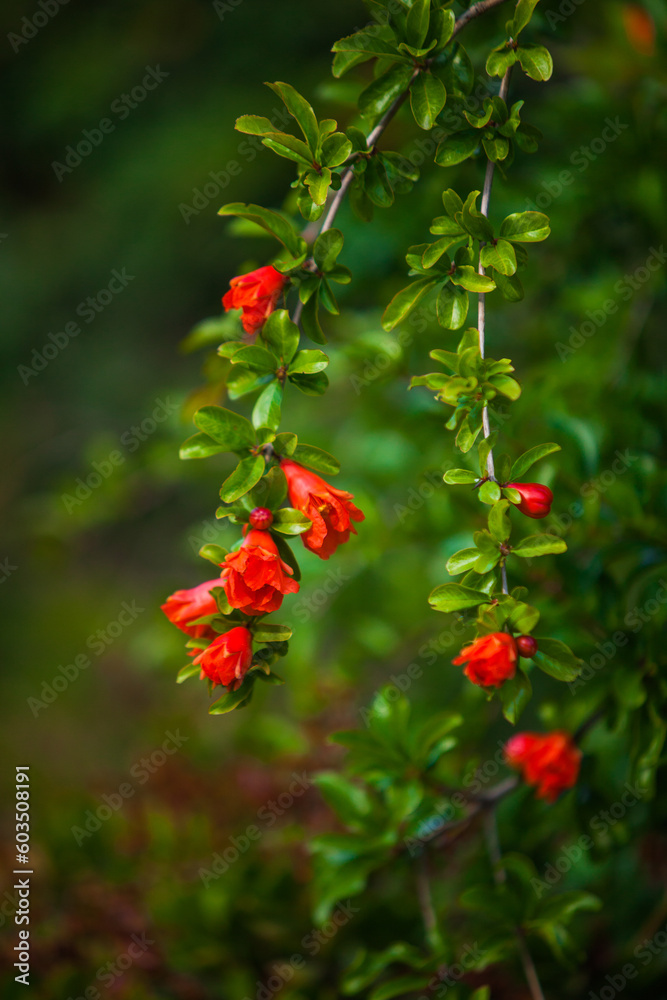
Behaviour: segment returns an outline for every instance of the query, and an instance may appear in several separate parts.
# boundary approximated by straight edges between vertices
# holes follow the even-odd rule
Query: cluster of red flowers
[[[555,731],[544,735],[535,733],[520,733],[510,738],[505,748],[505,754],[508,764],[521,771],[524,779],[527,783],[537,786],[537,797],[553,802],[561,792],[574,786],[578,776],[582,754],[574,744],[569,734],[563,731]]]
[[[274,310],[289,279],[269,265],[232,279],[230,283],[230,290],[224,295],[222,302],[225,309],[242,309],[242,324],[246,333],[255,334],[260,330],[268,317]]]
[[[201,676],[234,691],[239,686],[253,661],[251,628],[241,625],[219,635],[210,624],[197,620],[217,614],[218,606],[212,591],[216,587],[223,588],[229,605],[251,618],[268,614],[279,609],[285,595],[298,592],[300,586],[293,578],[293,569],[280,557],[276,543],[270,532],[273,516],[267,508],[255,508],[250,515],[250,524],[240,548],[226,556],[220,577],[186,590],[175,591],[161,607],[171,622],[192,638],[213,640],[203,651],[193,650],[194,663],[201,668]],[[351,521],[363,521],[364,515],[352,502],[352,495],[329,484],[323,479],[292,460],[282,459],[281,466],[286,477],[290,504],[311,519],[312,525],[301,537],[306,548],[325,560],[356,531]]]

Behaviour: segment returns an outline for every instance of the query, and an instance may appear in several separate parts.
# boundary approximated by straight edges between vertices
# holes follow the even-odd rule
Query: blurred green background
[[[406,392],[410,376],[429,369],[428,350],[452,338],[432,322],[405,323],[403,336],[383,334],[378,317],[392,294],[405,284],[404,249],[425,240],[443,189],[481,187],[483,165],[467,163],[446,172],[425,157],[420,185],[366,226],[344,208],[338,217],[354,282],[341,294],[342,314],[328,321],[331,389],[324,398],[287,398],[284,426],[342,459],[338,485],[353,491],[368,519],[329,563],[304,553],[302,593],[286,602],[281,618],[296,627],[283,687],[264,690],[247,711],[209,718],[205,685],[173,683],[183,658],[181,637],[158,611],[167,594],[210,577],[196,552],[207,541],[233,542],[236,529],[212,518],[228,458],[182,464],[176,457],[195,405],[216,396],[216,360],[178,350],[197,322],[217,314],[230,277],[271,257],[271,241],[234,238],[216,210],[228,200],[282,207],[292,177],[289,163],[248,147],[232,126],[239,113],[271,114],[277,101],[262,81],[286,79],[311,98],[320,116],[352,122],[350,106],[367,78],[363,69],[336,83],[329,77],[330,45],[368,20],[362,3],[173,0],[52,5],[7,0],[3,6],[2,255],[2,493],[0,594],[4,619],[2,797],[11,805],[15,765],[30,765],[32,796],[31,996],[47,1000],[85,995],[242,1000],[292,954],[304,954],[306,964],[283,989],[283,996],[335,998],[340,973],[360,943],[379,948],[400,936],[419,943],[419,915],[407,861],[383,873],[334,940],[313,946],[308,836],[332,828],[332,817],[313,787],[277,815],[293,779],[342,760],[325,739],[335,729],[357,726],[378,687],[418,664],[407,694],[418,717],[436,705],[470,710],[459,761],[486,760],[510,728],[449,662],[459,649],[451,620],[429,611],[426,595],[446,577],[445,558],[468,543],[480,512],[469,490],[444,488],[440,477],[454,455],[439,408],[424,390]],[[488,301],[489,353],[512,358],[525,390],[506,427],[504,448],[514,455],[540,441],[557,440],[564,451],[538,475],[557,493],[549,524],[568,540],[569,552],[522,569],[550,634],[567,640],[587,662],[613,631],[625,628],[631,639],[573,699],[567,688],[541,678],[523,728],[578,724],[609,691],[617,698],[617,730],[595,731],[580,789],[552,808],[527,804],[529,823],[501,810],[502,847],[525,850],[541,868],[558,855],[562,829],[586,830],[586,816],[619,797],[632,740],[647,740],[635,674],[660,662],[664,604],[634,633],[625,616],[652,599],[665,578],[665,153],[667,149],[666,5],[543,1],[534,36],[553,51],[556,74],[543,86],[515,73],[511,96],[526,99],[523,117],[545,133],[538,155],[521,157],[493,189],[492,215],[538,206],[552,217],[552,238],[532,253],[522,304]],[[579,997],[599,988],[638,942],[667,923],[664,768],[654,801],[641,803],[610,831],[609,842],[562,881],[603,895],[604,910],[581,921],[582,966],[564,971],[545,952],[536,955],[548,997]],[[2,950],[10,971],[4,996],[22,995],[13,978],[13,818],[9,807],[3,823]],[[461,37],[477,66],[502,36],[502,10],[468,27]],[[419,160],[423,134],[401,113],[382,142]],[[654,997],[667,968],[665,951],[626,990],[627,997]],[[88,836],[75,833],[123,785],[122,804]],[[506,969],[487,974],[495,1000],[523,995]],[[482,864],[469,850],[442,862],[443,879],[454,885],[463,867]],[[200,874],[225,849],[239,857],[206,886]],[[642,34],[636,11],[648,11],[658,29],[654,45]],[[89,141],[79,164],[67,148]],[[619,451],[628,459],[610,472]]]

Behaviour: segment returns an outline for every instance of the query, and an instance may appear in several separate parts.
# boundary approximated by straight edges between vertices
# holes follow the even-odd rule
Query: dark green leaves
[[[577,658],[567,645],[559,640],[537,637],[538,651],[533,658],[534,661],[541,670],[560,681],[571,682],[578,676],[583,662]]]
[[[220,497],[224,502],[231,503],[242,496],[255,486],[262,476],[265,468],[265,460],[261,455],[255,456],[251,455],[241,461],[223,484],[220,490]]]
[[[340,464],[332,455],[314,446],[306,444],[299,444],[295,450],[292,456],[295,462],[322,473],[333,475],[337,474],[340,470]]]
[[[412,111],[416,122],[422,129],[429,130],[434,126],[437,116],[446,104],[446,90],[441,80],[429,73],[420,73],[412,83],[410,90],[410,99]]]
[[[262,329],[262,336],[279,360],[284,363],[289,363],[297,352],[299,341],[299,329],[291,320],[287,310],[275,310],[269,317]]]

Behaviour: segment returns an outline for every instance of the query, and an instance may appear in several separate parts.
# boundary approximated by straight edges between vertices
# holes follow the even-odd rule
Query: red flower
[[[451,662],[455,665],[467,664],[463,672],[474,684],[484,687],[498,687],[515,675],[518,654],[515,639],[505,631],[482,636],[461,650],[460,655]]]
[[[548,487],[535,483],[506,483],[505,487],[514,489],[520,493],[521,501],[516,505],[520,511],[529,517],[539,519],[548,515],[553,501],[553,493]]]
[[[582,754],[574,744],[569,734],[563,731],[555,731],[545,735],[534,733],[520,733],[512,737],[505,746],[505,755],[509,765],[520,770],[525,781],[529,784],[537,785],[537,797],[553,802],[563,790],[573,787],[578,776]]]
[[[324,559],[328,559],[340,544],[347,542],[351,532],[357,534],[350,520],[361,521],[365,519],[365,515],[351,502],[353,495],[330,485],[318,476],[290,459],[282,459],[281,466],[287,479],[290,502],[312,521],[312,526],[301,536],[304,544],[308,549]]]
[[[222,585],[222,580],[218,578],[199,585],[193,588],[177,591],[168,598],[161,608],[170,621],[180,629],[194,638],[212,636],[216,634],[209,625],[191,625],[190,622],[204,616],[216,613],[218,609],[215,600],[209,591],[214,587]]]
[[[252,635],[246,627],[239,626],[222,635],[218,635],[208,647],[198,653],[193,662],[201,667],[200,679],[206,676],[216,685],[221,685],[235,691],[240,685],[252,662]]]
[[[222,302],[225,309],[242,309],[242,324],[246,333],[253,334],[260,330],[267,318],[274,310],[285,285],[289,279],[269,265],[243,275],[232,278],[230,282],[230,290],[224,295]]]
[[[249,615],[266,614],[279,609],[284,595],[297,592],[300,588],[296,581],[289,579],[294,571],[280,558],[276,544],[267,530],[250,529],[240,549],[227,555],[223,566],[222,581],[230,605]]]

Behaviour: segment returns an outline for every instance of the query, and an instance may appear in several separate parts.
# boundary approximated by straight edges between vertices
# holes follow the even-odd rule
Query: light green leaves
[[[512,482],[517,482],[521,481],[521,477],[537,462],[548,455],[561,450],[561,446],[555,443],[547,443],[535,446],[527,451],[516,460],[512,466],[511,472],[509,478]]]
[[[564,539],[548,534],[535,534],[527,537],[523,539],[512,548],[512,554],[524,558],[532,558],[550,554],[556,554],[561,553],[567,550],[567,546]]]
[[[542,241],[550,235],[549,218],[541,212],[527,211],[512,214],[503,221],[500,228],[500,236],[512,241],[521,243]]]
[[[538,651],[533,658],[534,661],[541,670],[560,681],[571,682],[579,675],[583,662],[577,658],[567,645],[559,640],[537,637]]]
[[[487,594],[459,584],[444,584],[434,588],[429,597],[429,603],[435,610],[447,613],[474,607],[488,600]]]
[[[382,318],[382,326],[386,331],[390,331],[402,320],[406,318],[428,291],[435,287],[435,280],[423,278],[407,286],[395,295],[386,308]]]
[[[291,224],[279,213],[254,205],[248,205],[241,203],[229,203],[221,208],[217,214],[224,216],[230,215],[249,220],[259,226],[280,241],[295,258],[304,260],[307,250],[307,246],[305,242],[296,232]]]
[[[197,427],[213,441],[220,445],[220,450],[233,451],[242,451],[254,445],[255,441],[255,432],[249,421],[241,415],[217,406],[204,406],[195,412],[194,421]]]

